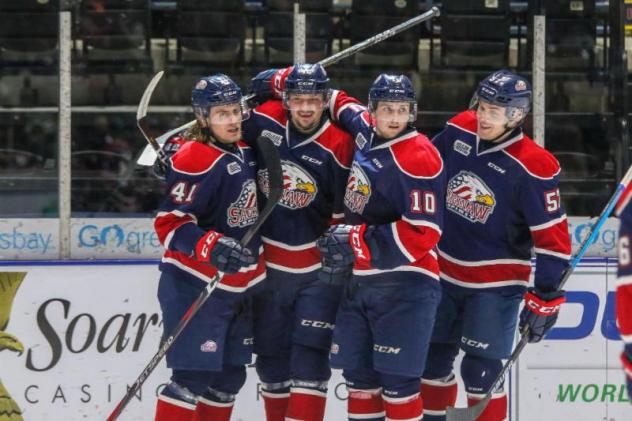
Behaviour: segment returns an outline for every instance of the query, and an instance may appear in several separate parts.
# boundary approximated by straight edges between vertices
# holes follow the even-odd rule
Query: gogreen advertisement
[[[156,296],[159,274],[156,264],[102,264],[96,263],[68,264],[51,262],[38,265],[0,266],[0,420],[87,420],[105,419],[157,350],[162,331],[161,316]],[[519,363],[519,371],[512,376],[511,401],[511,420],[560,419],[624,421],[629,419],[632,408],[626,400],[617,356],[622,346],[613,328],[611,303],[614,275],[600,262],[594,267],[581,267],[569,282],[569,305],[563,307],[559,325],[542,344],[529,345]],[[169,372],[162,361],[122,414],[120,420],[152,420],[158,391],[169,378]],[[264,420],[258,380],[254,368],[250,367],[246,384],[238,396],[232,421]],[[346,420],[346,391],[339,371],[335,370],[330,384],[326,421]],[[459,405],[463,405],[464,396],[461,392]]]

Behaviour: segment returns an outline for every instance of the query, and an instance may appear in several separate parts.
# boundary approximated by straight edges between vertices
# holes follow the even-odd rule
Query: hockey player
[[[626,382],[628,397],[632,402],[632,263],[630,253],[630,237],[632,237],[632,207],[629,202],[632,197],[632,183],[626,189],[621,198],[617,206],[616,212],[620,220],[620,225],[618,245],[618,276],[616,294],[616,311],[617,323],[624,345],[624,349],[621,355],[621,361],[623,366]]]
[[[192,93],[192,105],[197,121],[192,129],[184,133],[180,148],[170,159],[170,165],[166,172],[166,195],[155,220],[155,229],[166,250],[160,265],[161,274],[158,295],[162,311],[165,334],[171,332],[210,279],[219,271],[226,274],[167,354],[167,364],[172,370],[171,382],[160,392],[155,417],[156,421],[229,420],[235,397],[246,379],[245,364],[250,363],[252,342],[251,315],[248,293],[261,284],[266,275],[260,238],[256,236],[246,248],[237,241],[258,218],[254,152],[241,141],[241,128],[244,112],[240,106],[241,90],[231,79],[223,74],[198,79]]]
[[[438,311],[421,390],[425,400],[425,421],[444,420],[446,407],[456,403],[457,386],[453,370],[454,360],[460,349],[465,353],[461,366],[461,376],[465,385],[469,405],[473,405],[487,393],[502,367],[502,360],[511,354],[520,301],[524,298],[525,306],[520,315],[520,330],[529,336],[529,342],[538,342],[555,323],[561,303],[565,300],[563,291],[557,291],[558,283],[570,257],[570,244],[566,216],[562,207],[558,188],[559,164],[553,156],[526,136],[521,129],[529,110],[532,93],[527,80],[505,69],[494,73],[481,81],[472,100],[471,109],[454,116],[432,141],[443,157],[447,173],[446,209],[443,235],[438,247],[443,295]],[[478,421],[501,421],[507,418],[507,393],[501,388],[494,391],[492,398]],[[532,250],[537,258],[533,287],[527,289],[530,279]]]
[[[356,149],[345,193],[345,218],[348,225],[335,225],[317,243],[323,256],[323,265],[335,273],[346,272],[348,265],[353,265],[352,275],[348,278],[342,302],[337,316],[331,353],[332,367],[342,368],[349,392],[348,405],[348,420],[418,420],[422,419],[423,403],[420,393],[420,381],[437,307],[440,300],[439,269],[434,248],[441,235],[445,186],[445,176],[441,157],[428,139],[413,127],[417,112],[417,103],[414,88],[406,76],[381,74],[369,90],[369,109],[350,102],[343,92],[335,92],[332,102],[333,114],[342,127],[355,136]]]
[[[260,100],[269,99],[255,108],[250,119],[244,123],[244,140],[253,141],[260,135],[269,137],[278,148],[282,163],[284,179],[284,195],[262,228],[262,233],[268,274],[267,291],[254,298],[256,367],[261,383],[267,421],[301,420],[306,421],[323,421],[328,381],[330,377],[329,352],[336,313],[343,287],[333,279],[328,283],[319,280],[320,255],[314,241],[331,225],[331,221],[342,218],[343,196],[353,152],[353,139],[330,120],[328,107],[330,96],[327,73],[320,65],[303,64],[285,69],[264,71],[253,79],[252,88]],[[263,171],[258,176],[261,190],[266,191],[267,175]]]

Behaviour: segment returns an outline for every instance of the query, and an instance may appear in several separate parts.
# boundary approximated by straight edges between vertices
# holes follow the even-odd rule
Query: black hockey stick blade
[[[283,177],[282,168],[278,151],[269,138],[261,136],[258,136],[257,143],[259,157],[262,158],[268,173],[269,192],[266,204],[259,214],[257,221],[246,233],[239,242],[243,245],[247,245],[258,230],[270,214],[282,196],[283,190]]]

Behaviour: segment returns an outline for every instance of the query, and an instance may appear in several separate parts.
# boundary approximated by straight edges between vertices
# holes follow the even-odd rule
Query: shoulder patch
[[[255,114],[261,115],[273,121],[282,126],[285,126],[287,122],[287,111],[283,107],[281,100],[269,100],[258,106],[254,109]]]
[[[391,152],[395,162],[402,171],[408,175],[417,178],[432,178],[438,175],[443,169],[443,161],[438,151],[424,134],[420,134],[405,141],[396,143],[390,147]]]
[[[224,154],[218,149],[210,147],[202,143],[195,141],[189,141],[182,145],[178,151],[171,159],[173,169],[179,172],[194,175],[202,174],[210,170],[213,166]]]
[[[347,168],[349,168],[353,159],[353,156],[355,147],[353,137],[348,133],[332,122],[328,128],[315,141],[334,155],[339,164]]]
[[[475,133],[477,132],[477,120],[475,111],[471,110],[463,111],[452,118],[447,122],[458,127],[464,130]]]
[[[543,179],[551,179],[560,173],[560,166],[558,161],[550,152],[538,145],[531,139],[524,134],[522,139],[504,149],[504,152],[510,156],[515,160],[532,176]]]

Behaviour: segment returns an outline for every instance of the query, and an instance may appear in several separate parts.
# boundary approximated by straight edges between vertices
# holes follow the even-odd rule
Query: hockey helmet
[[[378,101],[393,102],[407,102],[411,104],[409,116],[409,123],[415,122],[417,115],[417,106],[416,93],[411,81],[406,75],[380,74],[373,83],[369,91],[369,111],[375,112]]]
[[[491,104],[506,108],[506,116],[509,120],[513,120],[517,119],[524,120],[530,109],[532,96],[532,91],[530,83],[524,78],[508,70],[503,69],[495,72],[484,79],[480,82],[474,95],[470,103],[470,108],[476,108],[480,99]]]
[[[329,91],[329,79],[325,70],[321,64],[300,64],[299,65],[295,65],[288,75],[285,81],[284,90],[285,93],[323,93],[327,94]]]
[[[191,101],[193,112],[207,117],[211,107],[236,103],[242,105],[242,93],[240,88],[234,81],[224,74],[214,74],[216,75],[202,77],[198,79],[191,93]],[[242,106],[242,119],[247,118],[247,109]]]

